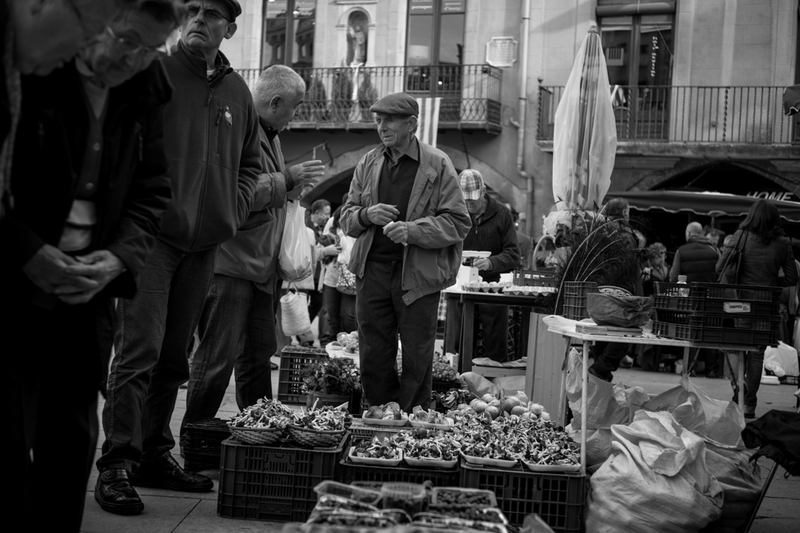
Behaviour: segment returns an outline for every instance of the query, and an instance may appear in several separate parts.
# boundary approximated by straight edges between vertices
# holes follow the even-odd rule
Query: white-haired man
[[[276,64],[262,72],[253,90],[253,96],[260,123],[259,130],[263,172],[259,178],[253,210],[234,238],[222,245],[216,261],[214,276],[198,328],[200,342],[192,361],[187,397],[187,405],[181,428],[183,438],[185,425],[214,417],[220,406],[232,372],[235,371],[237,404],[241,410],[265,397],[272,398],[270,358],[276,351],[275,310],[278,279],[277,264],[285,220],[287,199],[295,199],[306,189],[313,186],[324,173],[324,167],[319,160],[308,161],[286,168],[278,135],[293,118],[305,95],[305,83],[297,73],[288,67]]]

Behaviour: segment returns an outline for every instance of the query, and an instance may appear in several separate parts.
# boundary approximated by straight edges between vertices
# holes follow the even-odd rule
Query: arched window
[[[362,11],[355,11],[348,16],[347,39],[348,42],[346,64],[352,66],[363,64],[367,62],[368,38],[368,19],[366,14]]]

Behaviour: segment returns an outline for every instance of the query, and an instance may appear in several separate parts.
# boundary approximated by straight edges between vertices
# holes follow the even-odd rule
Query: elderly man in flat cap
[[[383,97],[371,107],[382,143],[364,156],[355,169],[347,201],[341,213],[341,226],[346,233],[357,239],[352,251],[349,267],[356,276],[360,363],[364,394],[370,406],[396,402],[409,413],[417,404],[427,409],[431,399],[432,365],[440,290],[455,283],[461,260],[462,242],[471,227],[470,217],[451,161],[443,152],[416,139],[419,109],[415,99],[403,92]],[[398,377],[396,363],[398,332],[402,348],[402,375]]]
[[[220,43],[234,34],[241,9],[236,0],[190,0],[186,3],[187,17],[181,28],[182,39],[162,62],[174,88],[174,97],[164,110],[164,148],[172,183],[172,200],[163,217],[154,247],[139,277],[139,292],[131,299],[119,299],[114,339],[115,354],[110,369],[102,420],[106,438],[97,465],[100,471],[94,497],[104,510],[118,514],[138,514],[145,506],[133,487],[155,487],[188,492],[206,492],[214,489],[211,478],[183,470],[170,453],[175,443],[169,424],[180,385],[189,379],[188,354],[212,278],[219,245],[233,237],[246,220],[254,204],[256,185],[262,170],[258,116],[248,87],[219,50]]]

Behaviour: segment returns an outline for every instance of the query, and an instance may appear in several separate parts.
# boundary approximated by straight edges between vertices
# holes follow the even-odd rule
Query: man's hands
[[[399,210],[395,206],[387,204],[380,203],[369,207],[366,212],[366,218],[373,224],[383,226],[395,220],[399,214]]]
[[[294,182],[294,188],[301,191],[308,187],[314,187],[322,176],[325,174],[325,168],[321,160],[312,160],[298,164],[286,169],[285,172],[290,175]]]
[[[58,295],[60,300],[69,304],[86,303],[99,292],[112,280],[125,270],[125,266],[119,258],[111,252],[106,250],[95,251],[83,256],[72,258],[53,246],[46,244],[23,266],[23,271],[34,284],[46,293]]]
[[[384,226],[383,231],[386,236],[395,243],[407,245],[408,241],[408,232],[407,223],[402,221],[398,222],[389,222]]]
[[[492,268],[492,264],[489,258],[480,257],[473,259],[473,266],[479,270],[488,270]]]
[[[71,257],[52,245],[44,244],[22,268],[25,275],[38,287],[47,294],[55,293],[56,288],[68,285],[76,287],[82,290],[88,290],[97,286],[97,281],[87,278],[89,277],[71,275],[66,272],[66,268],[72,265],[79,264],[77,260]]]
[[[93,288],[85,289],[76,284],[68,284],[57,287],[54,292],[64,302],[70,304],[86,303],[106,286],[110,282],[125,270],[124,264],[119,257],[107,250],[98,250],[83,256],[78,256],[74,258],[79,262],[64,268],[67,274],[76,278],[87,278],[97,284]]]

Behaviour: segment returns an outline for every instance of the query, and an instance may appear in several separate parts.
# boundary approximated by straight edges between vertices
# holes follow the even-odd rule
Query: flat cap
[[[233,22],[240,15],[242,14],[242,8],[237,0],[222,0],[220,1],[228,8],[230,15],[229,21]]]
[[[409,94],[402,92],[386,95],[370,107],[370,111],[374,113],[381,113],[394,115],[419,116],[419,107],[417,101]]]

